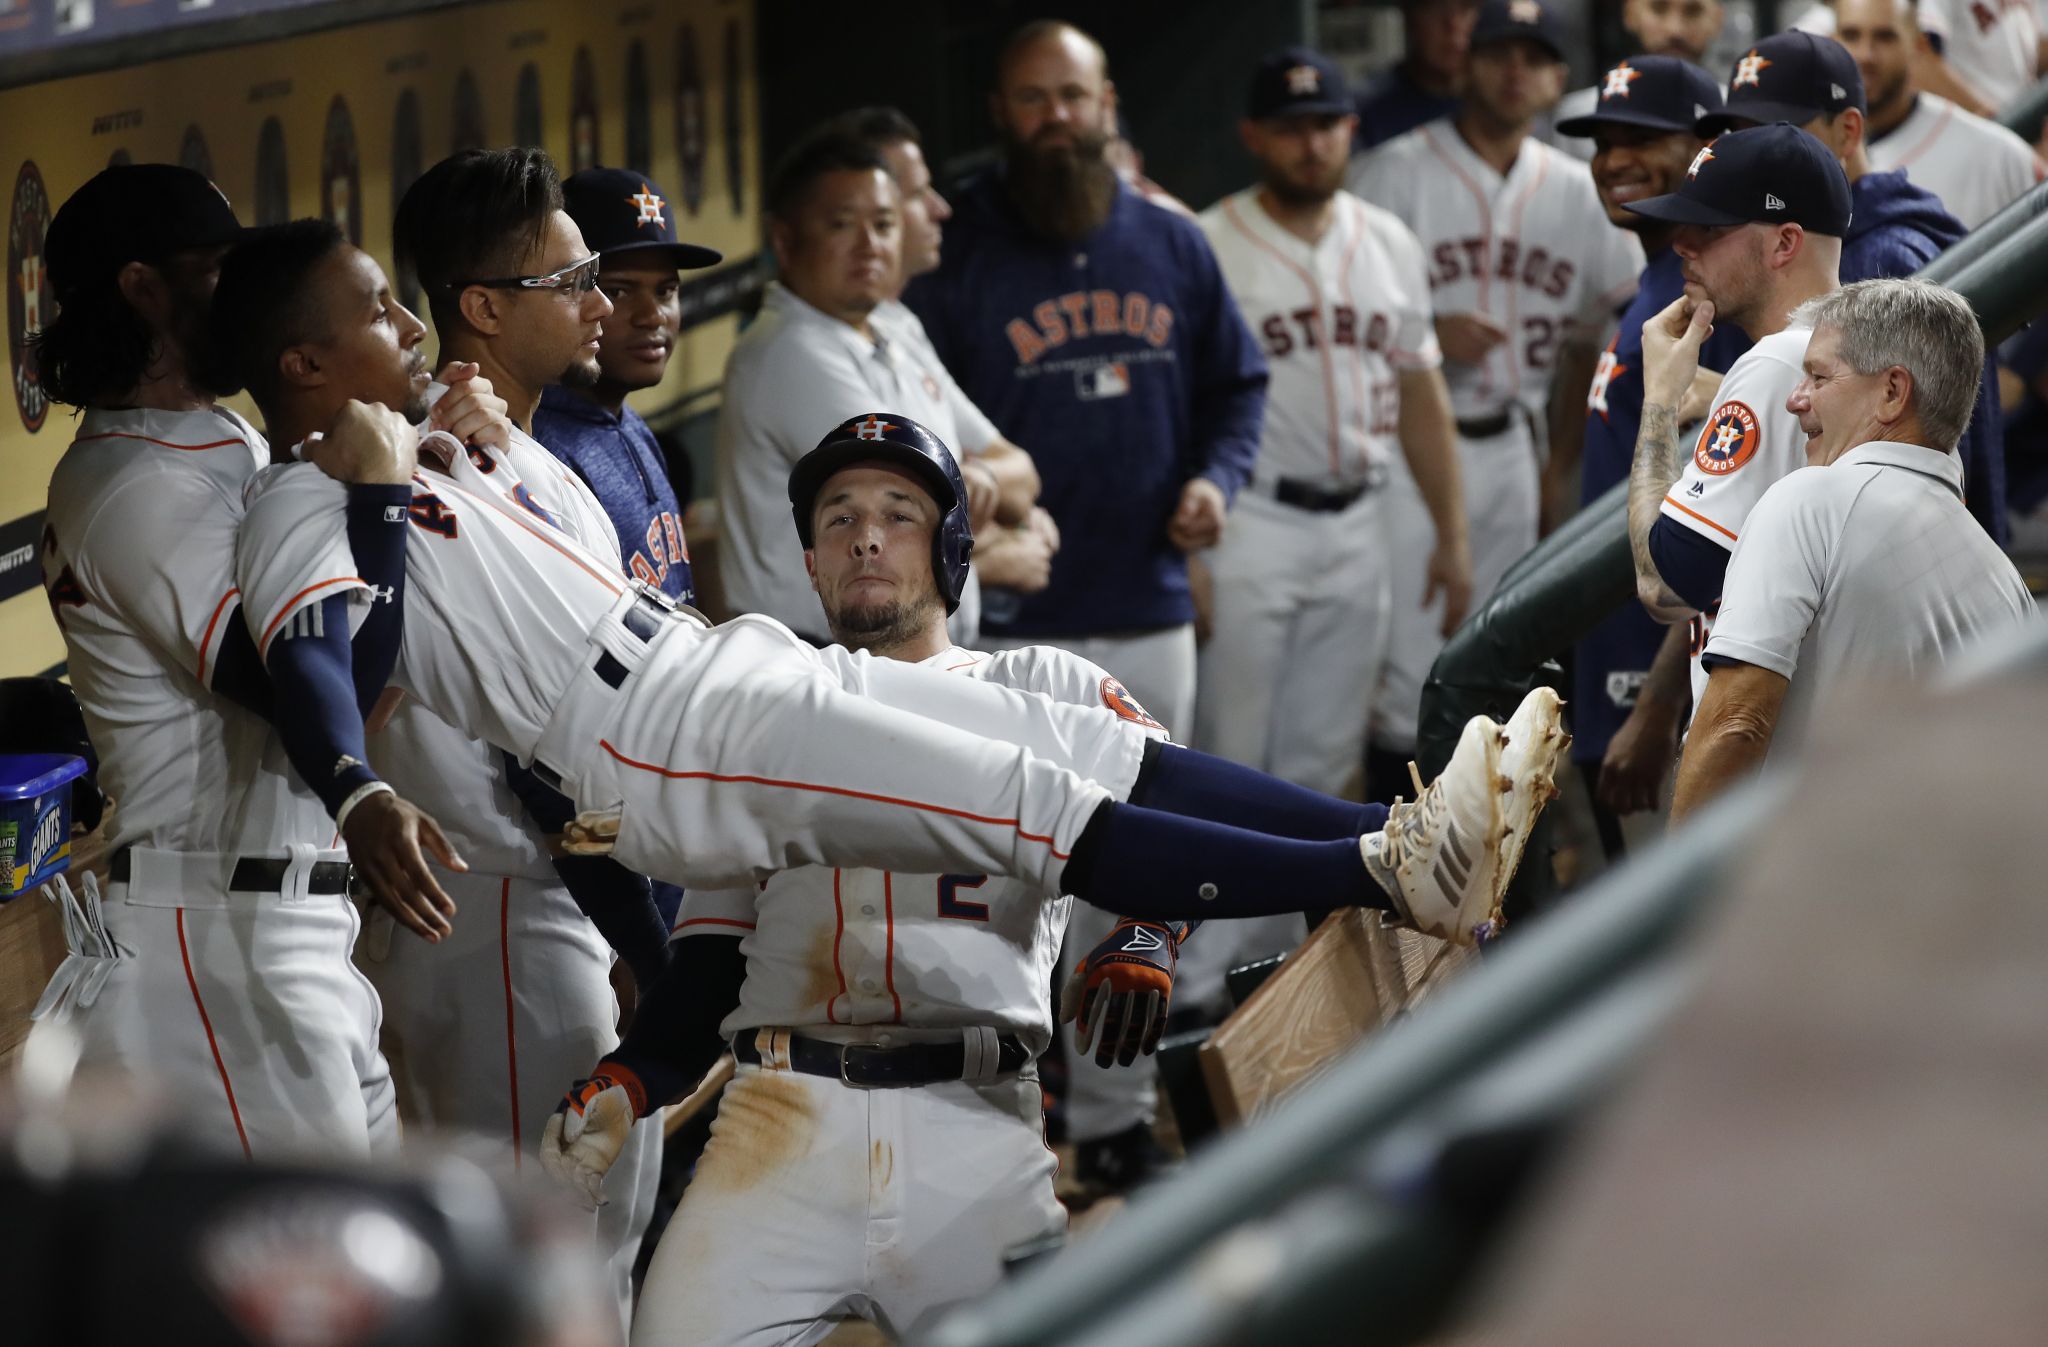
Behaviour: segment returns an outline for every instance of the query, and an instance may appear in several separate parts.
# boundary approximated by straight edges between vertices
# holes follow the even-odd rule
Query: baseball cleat
[[[1394,900],[1399,915],[1418,931],[1465,946],[1492,936],[1499,928],[1498,898],[1504,801],[1512,795],[1512,782],[1502,773],[1503,729],[1489,717],[1479,716],[1469,721],[1445,770],[1409,804],[1396,799],[1383,832],[1360,839],[1367,870]]]
[[[1502,772],[1513,784],[1503,804],[1502,836],[1496,884],[1496,902],[1501,900],[1521,860],[1534,825],[1546,805],[1559,794],[1555,778],[1572,738],[1564,729],[1561,714],[1563,703],[1553,689],[1539,686],[1526,695],[1503,729]]]

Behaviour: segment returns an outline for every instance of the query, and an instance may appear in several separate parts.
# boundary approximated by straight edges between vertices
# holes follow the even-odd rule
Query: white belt
[[[679,606],[659,591],[637,585],[627,589],[591,630],[589,643],[575,675],[556,701],[547,724],[535,744],[531,761],[545,782],[571,795],[622,705],[625,682],[642,666],[660,640],[646,641],[628,629],[623,615],[648,600],[670,611],[671,622],[710,626],[694,609]],[[615,677],[621,667],[627,679]]]

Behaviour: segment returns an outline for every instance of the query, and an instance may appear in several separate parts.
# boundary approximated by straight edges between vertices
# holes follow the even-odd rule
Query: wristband
[[[395,788],[385,781],[373,780],[359,787],[343,800],[335,814],[336,831],[340,832],[345,829],[346,822],[352,811],[366,799],[375,794],[396,794]]]

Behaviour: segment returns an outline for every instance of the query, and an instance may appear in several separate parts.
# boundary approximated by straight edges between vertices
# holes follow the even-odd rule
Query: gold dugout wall
[[[45,404],[21,338],[54,308],[42,266],[42,234],[56,205],[109,162],[182,162],[210,175],[249,224],[324,214],[391,267],[390,221],[399,195],[422,169],[461,147],[540,144],[566,173],[597,162],[646,171],[669,202],[681,237],[720,249],[728,261],[715,272],[686,274],[685,334],[662,387],[636,396],[634,406],[659,426],[714,393],[736,330],[735,303],[756,287],[760,167],[752,0],[495,0],[358,23],[0,90],[0,169],[8,179],[8,344],[11,404],[0,412],[0,675],[40,673],[63,664],[63,645],[43,597],[37,552],[49,473],[72,435],[71,409]]]

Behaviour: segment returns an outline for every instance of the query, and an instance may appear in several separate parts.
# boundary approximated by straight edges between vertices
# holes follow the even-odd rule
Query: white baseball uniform
[[[459,910],[451,934],[431,944],[397,927],[386,908],[372,908],[356,958],[384,1001],[383,1043],[406,1121],[468,1132],[485,1162],[517,1166],[534,1151],[563,1086],[617,1044],[617,1009],[609,981],[613,952],[572,898],[550,862],[544,838],[510,788],[501,752],[463,732],[414,699],[406,698],[384,729],[368,738],[371,765],[398,791],[437,820],[472,869],[438,876]],[[475,465],[504,502],[537,501],[571,535],[600,555],[620,555],[611,521],[582,480],[516,427],[504,455],[481,454]],[[658,1128],[636,1136],[607,1177],[597,1223],[598,1246],[624,1317],[631,1310],[631,1271],[655,1204],[661,1159]]]
[[[1389,142],[1353,163],[1348,186],[1364,200],[1393,212],[1421,240],[1435,315],[1483,314],[1508,335],[1479,364],[1444,363],[1459,430],[1459,448],[1473,564],[1473,604],[1483,603],[1512,563],[1535,544],[1540,512],[1539,467],[1531,419],[1543,417],[1551,396],[1556,352],[1567,341],[1597,342],[1619,309],[1632,296],[1645,262],[1637,237],[1610,224],[1585,164],[1531,137],[1504,176],[1479,156],[1444,118]],[[1373,708],[1373,740],[1397,751],[1414,744],[1422,683],[1441,645],[1441,608],[1421,606],[1435,530],[1405,465],[1394,455],[1386,507],[1392,571],[1392,634],[1381,688]]]
[[[65,636],[69,673],[100,761],[100,785],[115,801],[108,844],[126,853],[129,878],[108,888],[101,917],[118,955],[106,961],[76,946],[57,977],[78,987],[106,978],[89,1005],[81,991],[54,1013],[81,1035],[86,1065],[122,1069],[172,1096],[186,1115],[224,1143],[261,1159],[306,1151],[358,1156],[395,1147],[398,1129],[391,1079],[378,1047],[378,998],[348,959],[360,923],[346,894],[311,892],[311,865],[345,859],[321,802],[295,780],[271,726],[211,687],[223,639],[243,617],[233,567],[244,485],[270,455],[263,437],[230,411],[88,410],[52,477],[42,553],[46,588]],[[231,888],[238,858],[288,861],[282,883],[262,892]]]
[[[721,529],[720,572],[728,608],[771,616],[797,631],[823,636],[821,610],[804,568],[801,545],[792,526],[787,484],[790,470],[829,430],[862,414],[884,409],[921,423],[961,456],[987,445],[997,432],[978,411],[963,419],[960,409],[973,407],[933,352],[917,318],[899,304],[884,305],[870,321],[872,338],[804,301],[778,283],[769,284],[760,315],[735,346],[726,365],[717,436],[717,466]],[[980,618],[979,582],[972,572],[949,629],[957,640],[973,641]]]
[[[2027,143],[2007,128],[1964,110],[1948,100],[1924,92],[1917,95],[1912,113],[1889,134],[1866,143],[1871,166],[1876,171],[1905,170],[1910,180],[1939,197],[1946,208],[1972,230],[2048,176],[2048,170]]]
[[[1703,424],[1692,454],[1662,503],[1661,514],[1727,551],[1735,550],[1751,510],[1773,484],[1806,465],[1806,438],[1795,416],[1785,409],[1787,398],[1802,376],[1802,363],[1811,331],[1793,327],[1765,337],[1733,364],[1722,381],[1716,408]],[[1696,711],[1708,677],[1700,658],[1716,627],[1710,611],[1692,619],[1691,641],[1693,705]]]
[[[837,863],[919,871],[1010,874],[1057,893],[1068,853],[1096,807],[1134,784],[1145,740],[1136,723],[1107,709],[1070,707],[980,682],[811,647],[772,619],[748,615],[715,628],[619,577],[617,559],[590,552],[537,515],[538,504],[507,502],[463,454],[445,468],[426,465],[414,476],[407,623],[394,682],[463,731],[535,763],[584,811],[617,818],[616,860],[639,873],[692,887],[732,887],[796,865]],[[237,558],[246,602],[268,627],[306,603],[305,594],[361,592],[345,551],[339,486],[305,465],[272,469],[255,483]]]
[[[2038,48],[2044,29],[2044,15],[2037,10],[2037,0],[1914,0],[1920,31],[1940,41],[1943,55],[1953,72],[1967,86],[1978,92],[1987,104],[2002,111],[2030,89],[2037,78]],[[1831,36],[1837,31],[1832,5],[1820,2],[1806,11],[1792,26],[1800,30]]]
[[[2015,627],[2032,615],[2034,603],[2017,569],[1963,505],[1963,466],[1955,454],[1897,442],[1872,442],[1854,448],[1828,466],[1800,468],[1772,485],[1749,513],[1729,565],[1719,613],[1706,654],[1772,670],[1791,680],[1772,741],[1773,753],[1800,743],[1816,702],[1846,681],[1890,677],[1925,679],[1962,648],[1991,633]]]
[[[720,1028],[727,1035],[754,1033],[764,1064],[738,1067],[690,1186],[649,1267],[634,1342],[718,1347],[808,1341],[848,1314],[874,1319],[898,1337],[921,1330],[933,1316],[996,1285],[1005,1250],[1063,1229],[1034,1071],[982,1081],[870,1090],[777,1067],[776,1042],[791,1033],[828,1040],[890,1044],[1016,1035],[1036,1058],[1052,1039],[1051,987],[1071,903],[1002,876],[906,874],[818,867],[787,871],[738,890],[687,894],[678,936],[740,934],[748,968],[739,1003]],[[1104,669],[1044,646],[991,655],[952,648],[921,663],[929,669],[1091,706],[1121,698]]]

